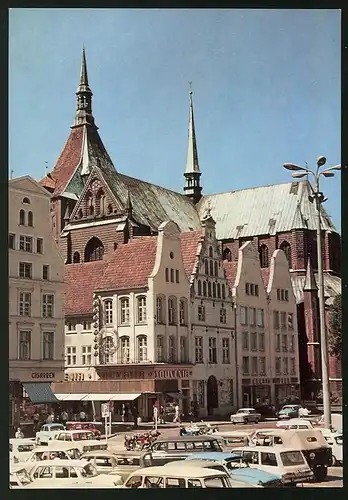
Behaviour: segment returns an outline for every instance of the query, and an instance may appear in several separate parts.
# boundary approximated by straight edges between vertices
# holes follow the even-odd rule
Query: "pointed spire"
[[[186,166],[184,174],[185,180],[184,192],[194,203],[198,203],[202,196],[202,189],[200,185],[200,178],[201,174],[199,166],[197,147],[195,128],[193,107],[191,82],[189,82],[189,117],[188,140],[188,144]]]
[[[92,96],[93,94],[89,86],[88,79],[87,67],[85,49],[83,46],[81,65],[80,78],[78,87],[76,93],[77,98],[76,103],[76,112],[74,126],[77,126],[87,124],[94,125],[94,119],[92,113]]]
[[[311,263],[311,259],[309,254],[308,256],[307,263],[307,267],[305,281],[303,288],[303,291],[317,291],[318,289],[313,270]]]

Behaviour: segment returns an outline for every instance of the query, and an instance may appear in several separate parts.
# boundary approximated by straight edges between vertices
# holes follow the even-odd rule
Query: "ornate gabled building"
[[[315,238],[315,208],[310,198],[312,187],[307,180],[266,186],[211,195],[202,195],[201,174],[198,157],[191,90],[189,108],[189,135],[184,190],[182,194],[119,173],[115,168],[101,140],[92,113],[92,94],[88,81],[86,59],[83,50],[80,81],[76,94],[77,99],[75,120],[67,142],[54,168],[41,182],[51,193],[51,219],[56,238],[60,245],[67,267],[104,259],[111,255],[119,245],[124,244],[139,236],[156,235],[161,224],[165,221],[171,220],[178,225],[180,231],[202,231],[201,220],[209,209],[215,223],[216,236],[222,256],[227,262],[237,262],[240,247],[247,241],[253,241],[258,250],[260,264],[263,269],[269,269],[272,256],[277,249],[283,250],[287,258],[298,309],[298,325],[302,352],[301,358],[302,397],[307,398],[320,387],[320,375],[319,359],[317,355],[309,355],[313,332],[306,330],[314,324],[305,320],[307,300],[303,289],[309,257],[314,273],[317,268],[317,260]],[[322,207],[322,229],[325,283],[325,292],[328,308],[334,296],[341,292],[340,267],[340,237],[326,212]],[[333,390],[340,392],[340,376],[331,372]]]

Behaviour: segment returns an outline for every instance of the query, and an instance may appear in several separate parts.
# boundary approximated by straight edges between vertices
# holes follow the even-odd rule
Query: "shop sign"
[[[55,377],[55,373],[53,372],[34,372],[31,374],[31,378],[34,379],[54,379]]]
[[[188,378],[193,375],[192,374],[192,370],[184,369],[179,369],[176,368],[172,369],[164,369],[154,370],[154,377],[157,379],[184,379]]]
[[[124,380],[131,379],[129,380],[138,379],[145,379],[145,373],[144,371],[134,370],[130,370],[126,371],[116,371],[108,372],[106,375],[107,379],[120,380]]]
[[[285,384],[283,385],[291,384],[291,379],[289,378],[280,378],[279,381],[280,384]]]
[[[253,379],[252,381],[252,385],[263,385],[272,383],[270,378],[259,378],[257,379]]]

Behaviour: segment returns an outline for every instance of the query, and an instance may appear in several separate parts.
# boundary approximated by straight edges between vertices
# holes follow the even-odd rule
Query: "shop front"
[[[242,407],[252,407],[270,404],[271,400],[271,378],[261,377],[260,378],[246,379],[242,379]]]
[[[300,389],[299,382],[297,377],[282,377],[273,379],[275,390],[275,403],[278,409],[284,405],[300,401]]]

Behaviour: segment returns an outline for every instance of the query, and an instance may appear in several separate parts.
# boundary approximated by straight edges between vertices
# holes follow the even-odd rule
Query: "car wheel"
[[[332,454],[331,462],[331,466],[336,466],[337,464],[337,460],[335,456],[333,455]]]
[[[258,424],[259,422],[259,420],[257,418],[255,421],[255,424]]]
[[[327,477],[328,471],[326,466],[317,466],[313,471],[315,479],[319,482],[320,482],[324,481]]]
[[[246,418],[244,418],[244,424],[248,424],[248,419]]]

